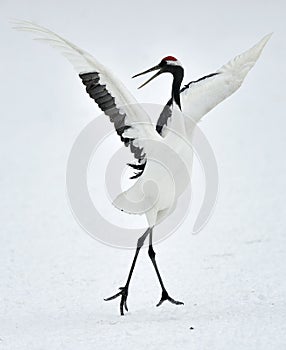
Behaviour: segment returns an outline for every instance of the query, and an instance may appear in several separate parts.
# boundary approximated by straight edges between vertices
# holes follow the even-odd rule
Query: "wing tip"
[[[274,33],[275,32],[270,32],[270,33],[266,35],[258,42],[257,46],[261,46],[261,50],[263,48],[270,39]]]
[[[36,27],[38,28],[45,29],[46,29],[45,27],[41,26],[35,22],[31,21],[24,20],[16,18],[10,18],[8,21],[12,27],[13,29],[21,31],[30,30]]]
[[[267,43],[269,41],[273,34],[273,32],[271,32],[263,37],[260,41],[256,43],[253,47],[246,51],[246,53],[248,53],[253,56],[252,57],[254,62],[253,64],[255,64],[255,63],[258,59]]]

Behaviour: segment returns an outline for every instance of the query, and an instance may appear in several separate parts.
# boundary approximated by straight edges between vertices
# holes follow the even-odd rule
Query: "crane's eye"
[[[161,62],[159,64],[160,67],[163,67],[167,65],[167,61],[163,59],[162,61],[161,59]]]

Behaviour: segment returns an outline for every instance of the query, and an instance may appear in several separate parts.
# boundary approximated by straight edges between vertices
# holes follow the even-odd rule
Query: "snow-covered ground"
[[[103,6],[86,0],[77,5],[62,1],[58,7],[54,1],[40,5],[33,0],[5,2],[1,16],[1,38],[5,45],[1,67],[0,189],[1,193],[0,210],[0,349],[6,350],[175,349],[282,350],[286,348],[286,294],[285,149],[285,32],[282,1],[254,1],[247,5],[205,2],[193,8],[189,1],[182,2],[180,12],[181,33],[167,26],[173,10],[169,8],[160,29],[155,24],[162,13],[159,5],[145,2],[130,9],[126,4],[118,19],[111,19],[113,29],[105,32],[110,45],[104,44],[104,37],[97,38],[97,29],[105,24]],[[248,48],[270,30],[275,33],[241,90],[210,113],[201,124],[216,154],[220,178],[220,190],[216,209],[207,226],[197,236],[190,233],[195,214],[191,214],[175,234],[155,247],[159,266],[170,295],[186,303],[179,307],[166,303],[159,308],[154,307],[160,298],[160,288],[146,250],[141,251],[129,292],[129,313],[124,317],[119,316],[119,301],[104,302],[103,298],[111,295],[124,284],[134,251],[111,248],[92,239],[81,230],[71,213],[66,199],[65,170],[70,148],[81,129],[99,112],[85,94],[79,81],[68,63],[49,48],[34,43],[28,34],[13,32],[6,21],[12,17],[36,20],[61,33],[93,53],[113,68],[140,101],[164,103],[169,93],[169,80],[163,78],[148,89],[136,92],[137,82],[130,82],[131,75],[152,65],[166,53],[177,55],[188,69],[186,80],[211,72],[236,54]],[[199,185],[200,171],[196,169],[194,186]],[[114,13],[120,10],[114,2]],[[202,20],[205,26],[198,31]],[[112,55],[118,48],[118,57]],[[130,57],[122,58],[127,51]],[[188,16],[193,20],[188,25]]]

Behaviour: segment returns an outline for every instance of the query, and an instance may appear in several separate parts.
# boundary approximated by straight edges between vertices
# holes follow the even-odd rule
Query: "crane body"
[[[159,64],[145,71],[134,76],[135,77],[154,71],[158,72],[140,87],[142,87],[161,74],[166,73],[172,74],[173,78],[171,97],[160,114],[156,127],[151,121],[150,117],[113,73],[88,53],[50,30],[28,21],[16,21],[15,29],[32,32],[37,36],[37,40],[46,42],[57,49],[71,62],[86,88],[87,93],[93,99],[114,125],[115,129],[125,146],[130,148],[137,164],[130,164],[133,168],[138,170],[134,184],[126,191],[118,195],[114,202],[115,207],[130,214],[146,215],[148,223],[148,228],[138,240],[135,254],[126,283],[119,292],[106,300],[111,300],[120,297],[120,314],[124,315],[124,309],[128,312],[127,301],[129,286],[139,252],[148,237],[149,245],[148,253],[156,272],[162,291],[161,298],[157,306],[161,305],[166,300],[177,305],[184,304],[171,298],[166,289],[158,268],[152,243],[154,227],[172,213],[176,207],[177,199],[185,190],[191,180],[191,175],[193,158],[192,137],[196,123],[207,113],[219,103],[234,93],[241,85],[248,72],[255,64],[271,35],[267,35],[251,48],[228,62],[215,72],[182,86],[184,71],[182,64],[174,56],[167,56],[162,59]]]

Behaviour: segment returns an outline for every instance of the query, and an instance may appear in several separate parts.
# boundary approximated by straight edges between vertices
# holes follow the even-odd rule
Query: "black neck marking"
[[[171,98],[172,104],[174,100],[175,102],[181,110],[180,95],[181,84],[184,76],[184,69],[180,66],[175,66],[169,65],[167,71],[171,73],[173,75],[172,94]]]
[[[173,96],[167,103],[163,109],[158,119],[156,127],[156,130],[161,136],[163,131],[164,126],[166,126],[169,118],[172,116],[172,111],[171,107],[173,103]],[[179,93],[181,93],[187,89],[190,88],[191,85],[199,82],[208,78],[210,78],[216,75],[221,74],[219,73],[211,73],[211,74],[204,76],[198,80],[192,81],[184,86],[180,91]]]

